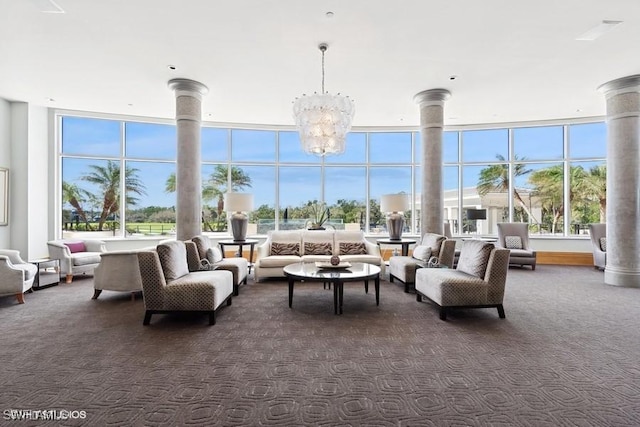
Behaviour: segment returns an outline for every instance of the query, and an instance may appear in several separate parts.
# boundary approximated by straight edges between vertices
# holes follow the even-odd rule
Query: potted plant
[[[308,219],[305,224],[306,228],[310,230],[325,230],[324,224],[330,219],[330,212],[324,203],[316,203],[311,206],[311,214],[312,218]]]

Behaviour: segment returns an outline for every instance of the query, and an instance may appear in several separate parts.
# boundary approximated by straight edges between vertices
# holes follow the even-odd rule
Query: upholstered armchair
[[[451,224],[449,222],[445,222],[444,225],[444,235],[445,235],[447,239],[453,239],[452,234],[451,228]],[[453,267],[457,266],[457,264],[460,254],[460,249],[455,248],[454,253]]]
[[[592,247],[594,266],[594,268],[604,270],[606,267],[606,224],[603,223],[589,224],[589,230]]]
[[[446,320],[448,311],[458,308],[497,308],[500,319],[505,317],[503,301],[509,261],[509,250],[495,247],[492,243],[477,240],[464,241],[459,261],[456,269],[436,268],[419,268],[416,273],[416,289],[417,301],[421,302],[423,297],[429,299],[439,307],[439,315],[441,320]]]
[[[522,266],[526,265],[530,266],[532,270],[535,270],[536,264],[536,252],[530,248],[529,237],[529,227],[528,223],[497,223],[498,233],[498,239],[497,246],[510,250],[510,255],[509,266]]]
[[[206,260],[205,264],[208,264],[213,269],[232,271],[233,277],[234,294],[236,297],[239,293],[239,284],[247,284],[248,276],[248,271],[249,261],[244,258],[223,258],[222,254],[219,248],[212,246],[209,237],[202,235],[191,238],[198,252],[196,252],[198,267]],[[191,258],[190,268],[193,270],[197,269],[193,263],[197,260]]]
[[[0,250],[0,297],[11,295],[15,295],[19,304],[24,304],[24,293],[29,290],[32,286],[37,273],[37,269],[36,265],[23,261],[20,256],[18,250]]]
[[[224,302],[231,306],[233,287],[233,274],[229,271],[222,270],[189,272],[186,246],[194,242],[171,241],[157,246],[156,251],[141,251],[137,253],[140,275],[142,282],[144,301],[146,311],[142,325],[149,325],[152,315],[161,313],[178,312],[194,312],[205,313],[209,315],[209,324],[214,325],[216,312]]]
[[[409,292],[410,288],[414,286],[416,271],[419,263],[425,263],[433,256],[437,257],[441,265],[451,268],[453,267],[455,249],[456,242],[453,240],[448,240],[445,236],[431,233],[425,233],[418,245],[414,247],[413,252],[411,256],[393,256],[389,258],[389,275],[391,283],[396,279],[405,284],[405,292]]]
[[[116,251],[101,253],[101,261],[94,271],[94,294],[92,299],[97,299],[103,290],[123,292],[130,292],[132,301],[135,299],[135,293],[142,291],[142,283],[139,270],[137,254],[140,250],[133,250],[129,251]]]
[[[94,270],[99,264],[101,260],[100,254],[106,252],[106,247],[104,242],[99,240],[56,240],[48,242],[49,259],[58,259],[60,264],[60,274],[66,276],[66,283],[71,283],[74,275],[87,274],[93,274]]]

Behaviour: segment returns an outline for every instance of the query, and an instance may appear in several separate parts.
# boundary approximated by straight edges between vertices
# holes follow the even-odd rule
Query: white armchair
[[[33,264],[23,261],[20,256],[18,250],[0,250],[0,296],[15,295],[19,304],[24,304],[24,293],[29,290],[32,286],[37,273],[37,267]]]
[[[65,240],[55,240],[48,242],[49,255],[50,259],[58,259],[60,264],[60,274],[66,275],[66,283],[71,283],[74,275],[87,274],[93,274],[95,268],[100,264],[101,258],[100,254],[106,252],[106,247],[104,242],[99,240],[79,240],[75,241]]]

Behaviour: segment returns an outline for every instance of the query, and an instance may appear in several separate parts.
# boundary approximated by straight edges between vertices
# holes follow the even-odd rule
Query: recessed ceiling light
[[[602,22],[576,38],[576,40],[585,41],[591,41],[595,40],[611,30],[615,27],[622,23],[624,21],[608,20],[603,20]]]
[[[456,75],[452,75],[448,78],[451,80],[454,80],[458,78],[458,76]]]
[[[174,65],[168,65],[168,68],[171,70],[176,70],[176,66]]]
[[[333,18],[334,16],[334,12],[330,11],[327,11],[329,12],[325,12],[327,13],[325,14],[327,18]]]

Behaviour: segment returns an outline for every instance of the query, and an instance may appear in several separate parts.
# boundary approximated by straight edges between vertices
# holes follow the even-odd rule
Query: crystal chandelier
[[[349,97],[338,94],[334,95],[325,92],[324,83],[325,78],[324,63],[324,56],[328,46],[325,42],[318,46],[322,54],[322,90],[320,94],[306,95],[295,99],[293,107],[293,113],[300,136],[302,148],[306,153],[321,156],[344,153],[346,135],[350,130],[355,111],[354,103]]]

